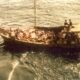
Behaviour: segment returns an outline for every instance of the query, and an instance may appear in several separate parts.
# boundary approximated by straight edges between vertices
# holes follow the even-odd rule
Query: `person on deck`
[[[67,20],[65,20],[64,25],[64,26],[68,26],[68,24]]]
[[[69,19],[69,26],[72,26],[73,25],[71,19]]]
[[[69,19],[68,30],[69,32],[73,26],[71,19]]]

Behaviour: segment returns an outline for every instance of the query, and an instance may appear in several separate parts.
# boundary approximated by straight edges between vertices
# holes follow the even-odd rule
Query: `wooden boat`
[[[8,37],[5,35],[1,35],[4,41],[4,44],[8,47],[16,48],[15,47],[18,49],[19,48],[23,49],[21,48],[27,48],[32,49],[30,48],[35,49],[39,49],[37,48],[42,49],[47,49],[48,47],[48,49],[54,46],[53,45],[53,44],[48,42],[46,43],[45,44],[45,40],[41,41],[38,41],[38,40],[34,42],[32,41],[29,40],[31,39],[25,40],[21,39],[23,40],[19,39],[16,39],[18,38],[8,36]],[[34,29],[38,30],[40,32],[41,31],[50,32],[48,31],[53,32],[53,30],[57,30],[58,28],[53,28],[39,27],[35,27]],[[62,27],[59,27],[59,32],[60,31],[62,30]],[[53,33],[51,36],[53,37]],[[42,35],[44,35],[43,33]],[[38,38],[37,37],[37,39],[38,39]]]
[[[64,26],[60,26],[58,27],[53,27],[55,28],[51,27],[53,28],[42,27],[38,27],[32,28],[40,32],[43,31],[47,33],[42,35],[45,35],[49,33],[47,32],[51,32],[53,34],[48,35],[46,39],[44,40],[38,41],[39,38],[38,37],[36,41],[33,40],[35,39],[31,40],[33,38],[27,39],[29,40],[24,40],[18,39],[15,37],[8,37],[4,35],[1,35],[4,40],[4,45],[8,48],[12,50],[17,50],[15,51],[22,50],[35,50],[39,51],[43,50],[48,51],[62,51],[60,52],[64,51],[63,52],[70,51],[74,52],[72,51],[80,51],[80,42],[77,41],[76,43],[76,40],[74,40],[70,41],[70,40],[72,37],[72,33],[76,33],[74,32],[67,32],[69,33],[64,32],[63,31],[63,35],[65,33],[66,35],[69,34],[71,35],[69,40],[69,36],[66,41],[65,37],[62,41],[63,42],[58,42],[63,38],[56,39],[54,39],[58,36],[64,28]],[[50,37],[51,35],[51,38],[48,39],[48,37]],[[55,35],[56,37],[54,37],[54,33]],[[48,41],[46,44],[47,39]],[[67,43],[64,42],[68,41],[67,42]]]

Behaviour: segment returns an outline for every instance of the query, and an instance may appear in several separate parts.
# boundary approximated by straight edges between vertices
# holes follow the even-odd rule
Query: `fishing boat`
[[[54,41],[53,43],[54,39],[53,36],[54,38],[54,32],[53,34],[54,30],[56,33],[61,31],[63,28],[63,26],[58,26],[60,27],[53,27],[55,28],[51,27],[53,28],[49,27],[51,28],[47,27],[37,27],[31,28],[27,30],[26,31],[27,34],[23,35],[22,36],[21,38],[20,33],[23,33],[24,32],[20,32],[22,30],[18,30],[19,32],[19,33],[17,32],[16,34],[14,31],[15,35],[16,36],[12,36],[12,33],[11,35],[12,31],[11,33],[7,33],[8,35],[9,36],[5,35],[1,34],[3,35],[1,35],[4,41],[4,43],[6,46],[12,48],[10,47],[18,49],[21,48],[19,49],[25,48],[32,49],[30,48],[35,49],[39,49],[37,48],[42,49],[47,49],[53,47]]]
[[[52,51],[56,50],[57,51],[64,51],[62,52],[67,51],[80,51],[80,39],[78,35],[75,35],[80,32],[65,32],[64,29],[66,27],[62,26],[57,26],[59,27],[49,27],[51,28],[47,27],[35,27],[28,29],[26,33],[28,34],[20,36],[19,37],[20,33],[20,31],[18,35],[17,33],[17,37],[15,34],[15,36],[11,36],[11,32],[10,35],[8,32],[8,36],[4,35],[1,35],[4,41],[4,45],[8,48],[12,50],[17,50],[15,51],[20,50],[36,50],[40,51],[41,50]],[[23,33],[22,31],[21,33]]]

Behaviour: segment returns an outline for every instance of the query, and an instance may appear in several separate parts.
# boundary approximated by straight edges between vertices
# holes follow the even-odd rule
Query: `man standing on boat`
[[[72,23],[71,19],[69,19],[68,30],[69,32],[71,29],[73,24]]]
[[[73,25],[71,19],[69,19],[69,26],[72,26]]]
[[[68,24],[67,20],[65,20],[64,25],[64,26],[68,26]]]

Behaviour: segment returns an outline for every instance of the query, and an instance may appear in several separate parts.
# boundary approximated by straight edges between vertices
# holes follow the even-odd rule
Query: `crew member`
[[[68,24],[67,20],[65,20],[64,25],[64,26],[68,26]]]
[[[70,18],[69,21],[69,26],[72,26],[72,22]]]
[[[69,32],[70,30],[73,26],[71,25],[73,25],[71,19],[69,19],[68,30]]]

